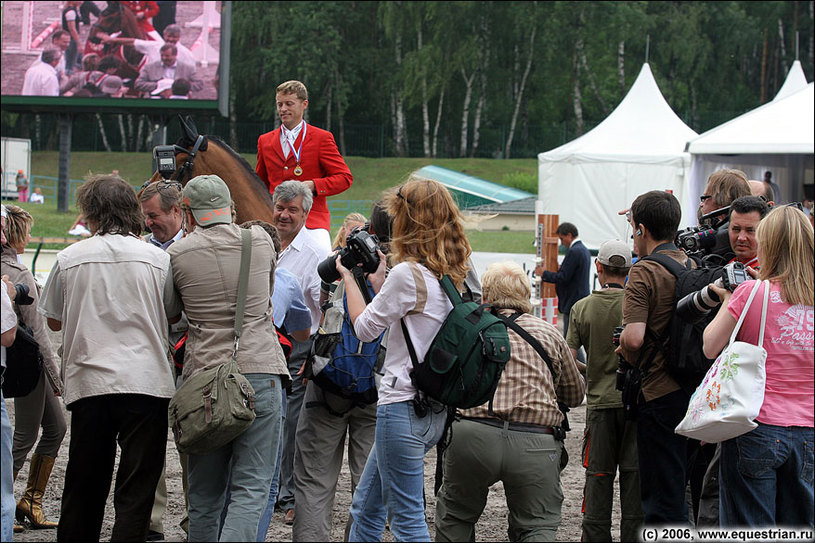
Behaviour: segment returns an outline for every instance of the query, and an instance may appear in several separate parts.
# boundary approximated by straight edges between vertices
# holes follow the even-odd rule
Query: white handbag
[[[769,281],[756,282],[730,338],[729,343],[712,365],[690,399],[686,415],[674,431],[678,434],[709,443],[718,443],[749,432],[758,426],[754,420],[758,415],[763,404],[766,378],[765,366],[767,353],[763,346],[766,315],[770,288]],[[760,331],[757,345],[735,340],[759,286],[765,284]]]

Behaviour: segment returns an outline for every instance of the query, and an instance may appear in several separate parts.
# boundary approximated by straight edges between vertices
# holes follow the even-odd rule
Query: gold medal
[[[299,164],[293,170],[294,175],[298,176],[302,175],[303,171]]]

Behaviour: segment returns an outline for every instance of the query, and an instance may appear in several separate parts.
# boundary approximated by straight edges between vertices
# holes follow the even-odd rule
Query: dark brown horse
[[[101,37],[119,32],[119,37],[127,37],[145,40],[149,38],[131,10],[123,6],[118,1],[109,1],[107,7],[102,11],[98,20],[91,26],[86,47],[85,54],[92,52],[99,54],[100,58],[107,55],[113,55],[119,58],[122,62],[121,66],[116,74],[124,79],[136,79],[145,57],[132,46],[127,46],[115,44],[104,44]]]
[[[195,176],[206,174],[215,174],[222,178],[228,186],[234,203],[237,216],[236,222],[241,223],[248,220],[257,219],[271,223],[273,209],[271,196],[266,186],[246,160],[220,139],[207,135],[200,135],[190,116],[184,119],[179,116],[183,135],[176,145],[176,160],[177,168],[171,179],[180,181],[184,185]],[[149,183],[161,180],[161,176],[157,171],[151,178]]]

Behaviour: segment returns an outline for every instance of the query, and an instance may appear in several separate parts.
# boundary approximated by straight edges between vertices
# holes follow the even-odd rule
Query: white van
[[[17,172],[21,169],[29,180],[31,186],[31,140],[27,139],[2,137],[2,156],[0,156],[0,165],[2,165],[2,179],[0,182],[0,196],[4,199],[17,200],[16,180]]]

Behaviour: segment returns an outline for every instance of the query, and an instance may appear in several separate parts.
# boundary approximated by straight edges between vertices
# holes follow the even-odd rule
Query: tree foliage
[[[274,87],[283,80],[300,78],[311,89],[310,119],[337,132],[343,123],[386,126],[391,154],[428,155],[432,132],[437,134],[440,156],[499,155],[517,147],[548,148],[547,141],[587,130],[604,119],[622,99],[647,59],[667,101],[689,126],[701,132],[774,98],[795,58],[796,33],[800,44],[798,56],[810,81],[813,75],[812,2],[464,2],[236,2],[233,13],[233,85],[239,117],[270,121],[275,118]]]

